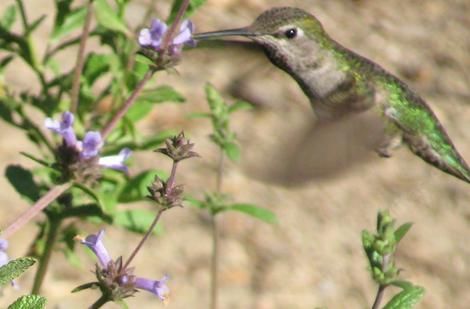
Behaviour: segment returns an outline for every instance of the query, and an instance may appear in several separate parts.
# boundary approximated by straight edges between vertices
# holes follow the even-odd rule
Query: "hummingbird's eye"
[[[292,39],[296,37],[297,35],[297,29],[295,28],[291,28],[287,30],[284,33],[285,37],[289,39]]]

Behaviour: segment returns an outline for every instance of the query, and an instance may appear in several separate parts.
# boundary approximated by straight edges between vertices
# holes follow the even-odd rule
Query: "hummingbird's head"
[[[241,28],[210,32],[197,34],[193,37],[197,40],[207,39],[215,37],[236,36],[241,36],[249,38],[262,46],[265,50],[269,58],[276,64],[285,69],[294,68],[298,65],[305,63],[304,59],[314,57],[321,48],[326,40],[327,35],[319,21],[312,15],[302,9],[290,7],[280,7],[270,9],[262,13],[251,25]]]

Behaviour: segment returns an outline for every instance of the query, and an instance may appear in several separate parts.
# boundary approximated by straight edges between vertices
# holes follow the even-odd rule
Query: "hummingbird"
[[[350,114],[370,112],[378,117],[383,127],[383,138],[374,149],[379,156],[388,158],[396,147],[402,143],[406,144],[412,152],[426,162],[451,175],[470,183],[470,169],[456,149],[444,128],[426,102],[397,77],[390,73],[374,62],[345,47],[330,37],[316,17],[302,9],[291,7],[276,7],[268,10],[259,15],[251,25],[240,28],[195,34],[193,38],[199,40],[231,36],[239,36],[249,38],[263,49],[266,55],[273,64],[290,75],[298,84],[308,98],[319,120],[336,120]]]

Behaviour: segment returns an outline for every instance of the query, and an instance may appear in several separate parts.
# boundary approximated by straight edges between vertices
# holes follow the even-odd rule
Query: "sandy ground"
[[[470,303],[469,186],[427,165],[402,148],[390,159],[382,159],[358,146],[368,128],[361,123],[347,123],[318,131],[312,130],[314,118],[307,100],[294,82],[281,72],[273,68],[260,54],[231,47],[217,50],[206,49],[189,52],[178,67],[179,75],[162,73],[156,83],[172,84],[188,97],[186,106],[157,106],[143,131],[155,132],[163,128],[183,128],[189,133],[201,155],[201,159],[184,162],[179,179],[192,194],[212,189],[216,151],[208,141],[209,127],[204,121],[188,120],[189,112],[205,109],[202,86],[209,80],[226,94],[241,96],[255,102],[259,107],[255,111],[240,113],[233,122],[244,150],[241,166],[227,164],[223,189],[239,201],[252,202],[269,208],[278,214],[280,224],[272,226],[233,213],[221,218],[222,234],[220,308],[313,308],[317,306],[332,308],[368,308],[373,301],[375,287],[368,275],[360,241],[360,230],[374,228],[377,209],[389,209],[399,222],[413,221],[414,226],[399,248],[397,258],[403,277],[425,287],[427,292],[419,308],[468,308]],[[325,1],[211,0],[194,18],[200,31],[247,25],[264,9],[281,4],[306,8],[318,17],[332,37],[354,50],[376,61],[408,82],[429,102],[464,157],[470,159],[470,11],[470,0]],[[154,278],[170,273],[171,301],[167,308],[207,308],[209,296],[210,229],[206,218],[190,207],[169,211],[163,218],[166,231],[162,237],[151,239],[146,250],[135,260],[136,272]],[[55,252],[43,293],[49,300],[49,308],[86,308],[98,295],[91,291],[70,295],[70,290],[80,283],[91,281],[92,260],[80,250],[81,268],[70,266],[60,252]],[[13,129],[0,123],[0,162],[4,169],[10,164],[32,165],[17,154],[32,149],[26,139]],[[4,180],[0,178],[2,210],[0,221],[3,227],[28,206]],[[139,236],[108,228],[105,241],[113,255],[127,255],[138,240]],[[8,70],[5,82],[16,89],[36,88],[35,80],[26,73],[20,62]],[[147,168],[169,168],[169,162],[152,154],[137,154],[132,174]],[[16,257],[24,253],[36,228],[32,223],[13,237],[11,254]],[[160,306],[151,294],[141,293],[128,301],[130,308],[154,308]],[[52,12],[52,1],[26,1],[31,17]],[[32,275],[31,271],[19,281],[25,290],[18,292],[8,289],[0,302],[1,308],[29,288]],[[138,1],[133,4],[128,18],[136,22],[144,14],[145,6]],[[40,50],[52,21],[51,15],[35,38]],[[167,1],[156,2],[163,16],[168,8]],[[64,56],[64,63],[74,63],[73,52]],[[12,0],[0,3],[1,12]],[[83,226],[84,231],[95,232],[91,226]],[[119,308],[113,304],[105,308]]]

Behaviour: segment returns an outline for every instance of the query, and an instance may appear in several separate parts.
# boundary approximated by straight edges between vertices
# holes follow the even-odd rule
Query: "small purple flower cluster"
[[[73,129],[74,115],[69,112],[63,112],[60,122],[47,117],[45,121],[45,127],[54,132],[62,136],[65,146],[69,149],[77,153],[79,160],[86,161],[91,161],[98,158],[98,165],[102,167],[109,168],[122,171],[127,173],[128,169],[124,162],[131,154],[131,150],[127,148],[122,149],[118,155],[102,157],[99,157],[99,152],[103,145],[103,141],[99,132],[93,131],[86,132],[82,141],[78,140]]]
[[[154,294],[163,302],[168,302],[169,290],[166,284],[169,276],[165,276],[160,280],[153,280],[134,276],[132,273],[133,269],[132,268],[122,269],[122,259],[120,258],[114,262],[106,249],[102,240],[104,234],[104,230],[100,230],[99,234],[91,234],[84,239],[80,239],[81,243],[91,249],[97,257],[99,262],[98,279],[102,287],[112,289],[117,284],[118,288],[122,288],[125,291],[120,291],[114,294],[126,297],[132,295],[135,291],[135,289],[140,289],[148,291]]]
[[[142,47],[150,48],[158,52],[162,51],[162,46],[164,39],[169,27],[162,21],[158,19],[154,19],[151,24],[150,28],[144,28],[140,31],[138,39],[139,45]],[[195,41],[192,37],[194,30],[194,24],[189,20],[185,20],[181,22],[179,31],[170,42],[168,47],[172,55],[179,55],[183,46],[184,45],[195,46]]]

